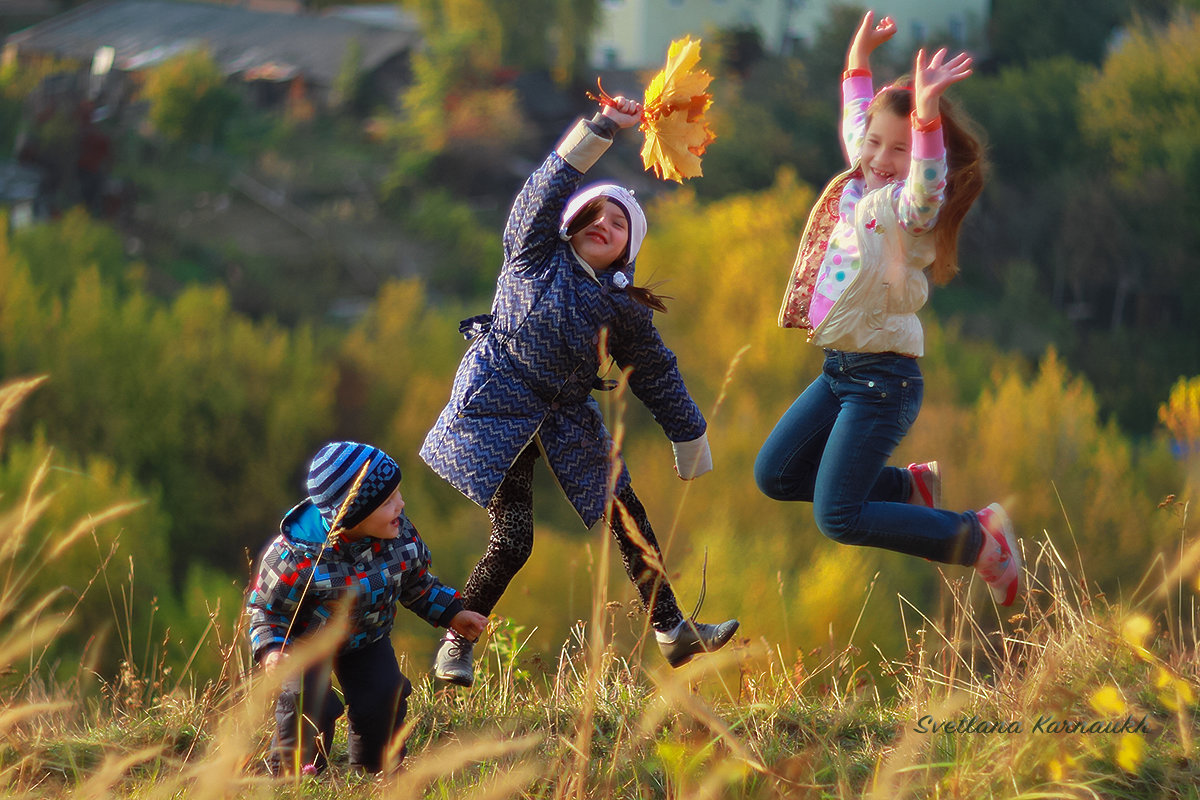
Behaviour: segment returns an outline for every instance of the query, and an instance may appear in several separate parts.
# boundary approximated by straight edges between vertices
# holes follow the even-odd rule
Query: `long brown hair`
[[[598,218],[607,202],[613,202],[624,211],[624,207],[618,202],[602,195],[594,198],[583,205],[565,230],[569,239],[575,236]],[[653,291],[659,284],[653,286],[628,286],[624,290],[633,300],[656,311],[665,313],[667,310],[666,301],[674,298],[657,294]],[[628,264],[629,243],[627,239],[626,247],[622,255],[607,268],[609,269],[622,269]],[[629,213],[625,210],[627,222]]]
[[[986,168],[982,138],[973,122],[943,95],[938,101],[947,158],[946,196],[933,228],[935,255],[931,270],[933,281],[940,285],[947,283],[958,273],[957,255],[959,230],[966,214],[981,192],[984,184]],[[868,126],[874,114],[885,110],[907,119],[913,109],[913,94],[909,78],[902,78],[895,83],[881,90],[870,103],[867,112]]]

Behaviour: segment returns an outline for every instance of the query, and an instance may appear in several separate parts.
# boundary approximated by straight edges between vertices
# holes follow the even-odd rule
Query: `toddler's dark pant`
[[[320,771],[325,768],[337,718],[346,710],[348,717],[349,766],[373,773],[382,770],[386,748],[393,735],[403,724],[407,711],[407,700],[412,690],[411,683],[400,671],[390,640],[385,638],[358,649],[338,654],[333,660],[332,669],[340,682],[345,700],[345,707],[330,685],[330,668],[328,664],[312,668],[297,679],[285,685],[276,703],[276,731],[268,764],[273,774],[290,774],[311,763]]]
[[[532,470],[539,453],[536,444],[530,444],[518,457],[507,473],[487,510],[492,523],[492,531],[485,554],[472,571],[462,592],[465,609],[486,615],[490,613],[513,578],[530,557],[533,545],[533,511]],[[650,610],[652,626],[657,630],[670,630],[684,620],[671,587],[662,571],[648,564],[643,550],[627,530],[620,511],[614,509],[609,522],[627,573],[638,590],[644,607]],[[625,506],[634,524],[661,565],[662,557],[644,508],[630,487],[619,492],[616,499]]]

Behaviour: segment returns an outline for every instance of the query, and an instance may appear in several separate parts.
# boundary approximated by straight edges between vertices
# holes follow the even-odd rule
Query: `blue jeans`
[[[919,414],[923,393],[923,379],[916,359],[892,353],[850,353],[828,350],[822,372],[782,416],[760,450],[755,465],[755,479],[761,491],[772,499],[812,502],[815,520],[822,533],[840,543],[878,547],[945,563],[973,565],[980,549],[982,533],[975,511],[959,513],[907,504],[913,490],[909,470],[885,465]]]

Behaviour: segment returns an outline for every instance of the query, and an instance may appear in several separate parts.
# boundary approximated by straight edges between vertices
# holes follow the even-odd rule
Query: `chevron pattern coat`
[[[449,402],[426,438],[420,456],[441,476],[475,502],[486,507],[518,454],[537,436],[548,465],[587,527],[601,519],[606,505],[611,440],[592,392],[600,366],[601,329],[608,329],[607,350],[620,367],[631,367],[630,388],[649,409],[671,442],[689,442],[706,432],[706,420],[686,389],[673,353],[666,347],[653,323],[652,311],[633,300],[613,282],[616,269],[591,276],[577,261],[571,246],[559,235],[561,215],[568,199],[578,187],[584,175],[556,151],[529,178],[512,206],[503,239],[504,257],[487,330],[474,338],[458,369]],[[622,461],[616,490],[629,486],[629,473]],[[632,265],[624,269],[623,278],[632,278]]]

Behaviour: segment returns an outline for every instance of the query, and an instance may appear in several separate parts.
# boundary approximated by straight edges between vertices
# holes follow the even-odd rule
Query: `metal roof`
[[[228,74],[242,73],[280,79],[299,74],[318,84],[330,86],[342,67],[345,50],[353,39],[362,46],[362,68],[368,73],[393,56],[413,47],[420,36],[415,30],[390,29],[338,17],[264,12],[233,6],[194,2],[175,2],[168,0],[97,0],[10,35],[5,43],[21,52],[34,51],[89,63],[98,48],[109,45],[116,50],[115,69],[140,70],[186,50],[204,45]]]

